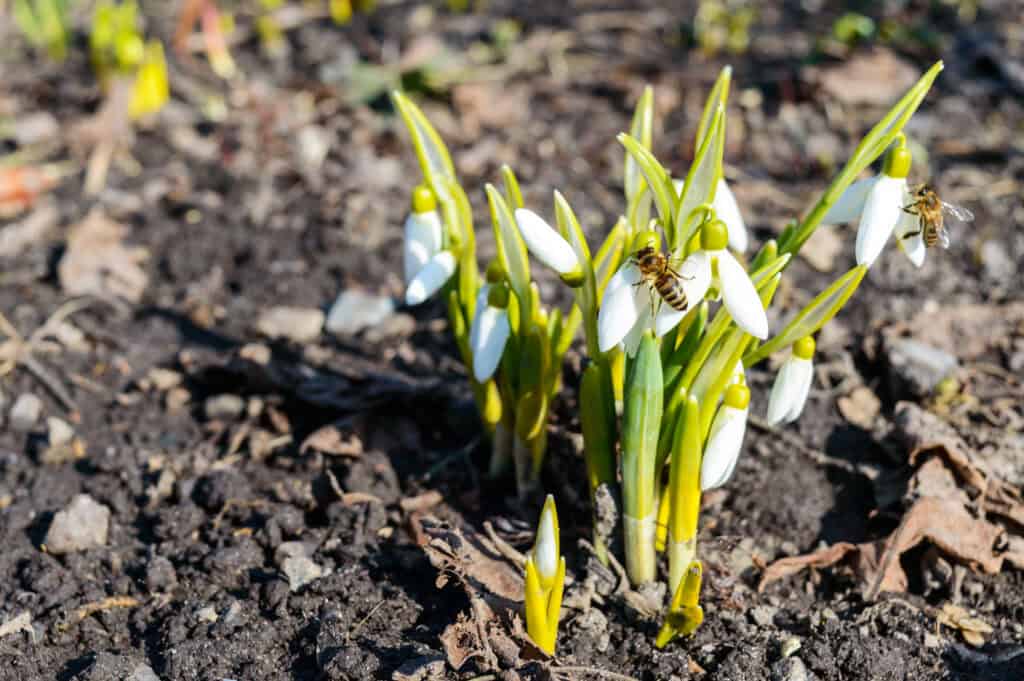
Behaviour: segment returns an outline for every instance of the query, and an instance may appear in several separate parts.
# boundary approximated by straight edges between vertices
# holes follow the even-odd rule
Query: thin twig
[[[634,677],[614,672],[591,667],[575,666],[564,666],[562,667],[551,667],[550,671],[555,674],[588,674],[615,681],[639,681]]]

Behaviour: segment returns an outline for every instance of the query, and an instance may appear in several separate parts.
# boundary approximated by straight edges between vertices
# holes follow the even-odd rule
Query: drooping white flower
[[[645,306],[649,308],[651,304],[649,288],[641,282],[640,270],[628,259],[612,277],[606,286],[598,314],[598,329],[599,351],[605,352],[622,342],[637,323]]]
[[[683,279],[684,290],[688,285],[687,298],[690,305],[700,302],[712,284],[721,292],[727,310],[739,327],[759,339],[766,338],[769,331],[766,313],[757,291],[745,269],[726,248],[728,241],[728,227],[720,220],[716,220],[701,228],[701,249],[690,255],[680,268],[680,273],[694,278],[690,280]],[[663,311],[658,314],[663,317],[656,325],[658,334],[662,335],[672,329],[684,316],[676,311]]]
[[[411,306],[420,304],[439,291],[454,273],[457,265],[454,255],[449,251],[441,251],[433,256],[426,264],[413,278],[406,290],[406,304]]]
[[[792,354],[785,362],[777,375],[770,396],[767,414],[767,421],[773,425],[795,421],[802,411],[806,402],[813,379],[813,357],[815,346],[813,338],[806,337],[794,343]]]
[[[915,267],[923,267],[927,251],[927,247],[924,241],[922,229],[919,220],[919,216],[905,212],[903,212],[895,229],[895,234],[899,248],[905,253]]]
[[[705,491],[721,486],[730,478],[734,470],[742,447],[749,408],[750,390],[744,385],[734,384],[727,389],[724,400],[712,423],[702,460],[701,471],[701,490]]]
[[[473,360],[473,374],[477,382],[483,383],[493,376],[499,364],[509,337],[511,329],[507,311],[508,293],[504,285],[485,285],[478,296],[475,313],[470,328],[469,342]]]
[[[404,275],[406,284],[406,304],[415,305],[423,302],[443,286],[455,271],[456,262],[452,253],[443,250],[443,225],[436,206],[436,200],[432,191],[424,185],[420,185],[413,191],[412,210],[404,225],[403,256]]]
[[[859,217],[859,223],[855,247],[857,264],[871,266],[880,254],[893,232],[900,226],[899,236],[916,230],[917,218],[902,210],[913,201],[906,185],[912,159],[910,152],[904,147],[900,146],[888,153],[881,173],[874,177],[863,179],[851,184],[824,216],[823,223],[836,223],[851,222]],[[923,255],[912,243],[904,244],[904,249],[914,263],[923,262]]]
[[[699,250],[687,257],[677,269],[680,276],[680,283],[686,295],[687,307],[683,310],[677,310],[666,304],[660,304],[655,320],[655,330],[658,337],[663,336],[676,326],[691,309],[702,301],[712,283],[712,269],[708,255],[704,250]]]
[[[576,253],[570,244],[542,218],[531,210],[521,208],[515,210],[515,219],[521,235],[530,253],[543,263],[564,277],[577,278],[574,274],[582,275],[582,269]]]

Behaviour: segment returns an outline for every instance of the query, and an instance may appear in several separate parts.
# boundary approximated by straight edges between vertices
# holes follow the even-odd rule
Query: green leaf
[[[675,192],[669,173],[648,149],[630,135],[620,133],[616,138],[635,159],[641,172],[653,194],[658,213],[667,232],[671,233],[675,202]]]
[[[591,495],[601,483],[612,483],[616,480],[614,443],[615,445],[614,400],[612,395],[610,378],[607,374],[607,364],[595,363],[590,364],[584,371],[581,379],[579,397],[580,420],[584,444],[584,456],[587,466]]]
[[[652,143],[653,119],[653,90],[651,86],[647,85],[637,103],[632,120],[629,134],[645,148],[650,150]],[[645,181],[634,157],[628,151],[625,155],[624,172],[624,184],[625,196],[628,203],[632,203],[634,197],[643,189]]]
[[[554,343],[553,352],[558,358],[563,358],[574,338],[582,320],[582,313],[577,305],[573,305],[569,313],[565,318],[556,342]]]
[[[449,153],[439,135],[416,104],[399,91],[393,91],[392,100],[408,130],[425,179],[441,202],[449,199],[448,181],[456,179],[454,167]]]
[[[454,205],[456,209],[453,218],[458,224],[449,226],[458,229],[461,243],[458,252],[458,288],[460,300],[466,312],[467,318],[472,319],[475,314],[476,299],[479,288],[479,274],[476,256],[475,233],[470,203],[464,191],[456,181],[451,180],[448,185],[450,193],[454,200],[448,202],[442,206]]]
[[[686,180],[678,201],[675,216],[676,233],[670,243],[672,250],[676,251],[687,243],[696,231],[700,221],[689,221],[688,217],[699,205],[712,203],[718,182],[722,175],[722,158],[724,151],[725,125],[725,109],[720,105],[710,123],[709,132],[704,138],[687,175]]]
[[[748,270],[751,272],[755,272],[768,262],[774,260],[778,255],[778,249],[776,240],[772,239],[766,242],[751,261]]]
[[[656,489],[655,465],[657,444],[663,405],[663,378],[657,341],[649,330],[643,335],[636,357],[631,363],[625,387],[622,442],[623,501],[626,515],[638,519],[645,518],[654,513]]]
[[[694,149],[696,155],[704,142],[705,136],[712,127],[713,120],[719,107],[724,109],[727,103],[732,71],[731,66],[725,66],[721,71],[705,103],[697,133],[695,137]]]
[[[503,164],[501,168],[505,197],[508,204],[512,211],[523,208],[524,204],[519,184],[513,170],[507,164]]]
[[[510,286],[521,304],[520,319],[529,319],[530,281],[530,274],[526,246],[520,234],[513,215],[501,194],[493,185],[487,183],[485,190],[488,197],[498,256],[503,269],[508,275]]]
[[[589,249],[582,229],[569,204],[560,192],[554,191],[555,210],[558,228],[563,237],[570,243],[583,270],[583,283],[574,289],[576,303],[582,315],[589,356],[596,358],[599,354],[597,332],[597,291],[594,271]]]
[[[605,288],[610,279],[618,269],[623,261],[628,229],[625,219],[620,218],[608,235],[593,260],[598,304],[599,304]]]
[[[784,329],[753,352],[743,358],[744,364],[750,366],[771,354],[794,343],[801,338],[815,333],[837,314],[858,287],[867,271],[867,266],[862,265],[853,268],[840,277],[806,306]]]
[[[683,338],[671,352],[668,358],[663,364],[665,383],[669,388],[670,395],[675,389],[676,380],[681,374],[684,367],[688,364],[700,341],[706,327],[709,311],[708,301],[704,300],[696,309],[696,317],[687,329]]]
[[[633,236],[641,230],[648,228],[650,220],[652,197],[649,187],[644,183],[639,190],[630,200],[627,206],[626,217],[629,230],[630,241]]]

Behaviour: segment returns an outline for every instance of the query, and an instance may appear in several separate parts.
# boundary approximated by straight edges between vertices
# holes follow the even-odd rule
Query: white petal
[[[636,303],[638,289],[646,289],[646,285],[634,287],[640,280],[639,270],[633,265],[627,262],[612,276],[606,287],[598,314],[599,351],[605,352],[617,345],[632,329],[640,313]]]
[[[527,209],[517,209],[514,214],[519,230],[528,249],[537,259],[560,274],[566,274],[576,269],[580,265],[576,255],[571,245],[554,229],[544,220],[534,212]]]
[[[701,489],[705,491],[721,486],[730,478],[734,470],[741,449],[744,436],[748,410],[724,406],[719,409],[712,424],[701,467]]]
[[[553,513],[545,505],[538,527],[533,555],[539,575],[544,579],[550,580],[555,578],[558,568],[559,560]]]
[[[429,211],[421,213],[410,213],[404,225],[405,280],[408,284],[430,258],[441,250],[442,244],[442,229],[441,218],[437,211]]]
[[[406,305],[418,305],[426,300],[440,289],[454,273],[456,266],[455,256],[449,251],[442,251],[432,257],[422,269],[416,274],[406,290]]]
[[[470,345],[472,353],[474,378],[479,382],[483,382],[490,378],[497,369],[510,334],[510,325],[507,310],[489,306],[485,306],[475,315],[470,332]]]
[[[856,239],[856,258],[858,265],[872,265],[886,244],[902,214],[903,198],[906,191],[906,178],[893,178],[883,174],[877,180],[868,195],[861,218]]]
[[[767,417],[768,422],[773,425],[790,422],[796,419],[802,410],[808,394],[813,373],[813,361],[792,356],[783,365],[776,378],[770,396]]]
[[[856,181],[850,185],[828,211],[822,220],[822,224],[842,224],[856,221],[862,213],[867,196],[877,180],[879,176],[873,176]]]
[[[655,322],[656,333],[658,337],[663,336],[676,326],[691,308],[702,301],[711,283],[711,270],[710,259],[705,251],[697,251],[689,256],[679,267],[678,271],[681,276],[683,289],[686,295],[687,307],[685,311],[679,311],[662,302],[659,307]]]
[[[731,253],[723,250],[716,253],[720,283],[720,287],[726,308],[738,326],[748,333],[762,340],[768,337],[769,329],[765,311],[756,289],[746,272]]]
[[[914,265],[919,268],[923,265],[926,255],[927,248],[924,241],[918,216],[903,212],[895,230],[896,235],[900,249],[904,252]],[[912,201],[908,196],[903,205],[907,205]],[[918,233],[908,237],[903,236],[914,232]]]
[[[403,258],[405,282],[407,286],[429,261],[431,256],[426,247],[422,242],[407,239],[404,241]]]
[[[685,179],[676,179],[674,178],[671,180],[677,196],[681,193],[685,185]]]
[[[747,229],[736,200],[724,179],[720,179],[716,189],[715,196],[712,205],[718,218],[724,222],[728,229],[728,246],[738,252],[745,252],[749,244]]]
[[[649,294],[647,294],[647,301],[646,305],[641,301],[639,301],[637,307],[639,314],[637,319],[633,326],[623,340],[624,349],[627,356],[631,358],[635,356],[645,331],[651,328],[652,318],[652,313]],[[638,291],[641,288],[647,287],[638,287]]]

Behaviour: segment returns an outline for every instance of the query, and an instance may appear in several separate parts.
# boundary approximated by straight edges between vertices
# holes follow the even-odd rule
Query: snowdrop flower
[[[426,186],[420,185],[413,192],[412,211],[406,220],[404,227],[403,258],[406,287],[406,304],[419,305],[439,290],[453,274],[456,268],[456,260],[451,252],[442,250],[443,242],[443,228],[433,192]]]
[[[745,385],[734,384],[727,389],[723,404],[717,413],[711,427],[701,466],[701,490],[705,491],[721,486],[730,478],[735,468],[744,437],[749,407],[750,391]]]
[[[766,313],[757,291],[745,269],[726,248],[728,241],[728,227],[722,220],[716,220],[702,227],[700,238],[701,248],[686,259],[679,270],[690,307],[701,300],[713,284],[721,293],[727,310],[738,326],[746,332],[760,339],[766,339],[769,331]],[[660,337],[676,326],[686,313],[664,305],[660,308],[655,324],[657,333]]]
[[[641,273],[631,258],[613,275],[606,286],[598,314],[598,327],[599,351],[606,352],[624,340],[636,326],[643,326],[637,324],[645,309],[649,310],[652,303],[649,287],[641,283]]]
[[[544,264],[556,271],[569,286],[579,286],[583,280],[583,270],[575,251],[569,243],[542,218],[531,210],[519,208],[514,211],[515,219],[522,237],[529,251]]]
[[[745,253],[749,246],[749,238],[747,228],[734,195],[724,178],[720,178],[716,187],[715,197],[712,203],[712,207],[715,211],[717,217],[724,221],[728,229],[728,247],[737,252]],[[684,180],[672,180],[678,195],[684,186]]]
[[[491,378],[498,367],[511,331],[507,309],[509,294],[507,286],[502,283],[483,286],[477,300],[475,314],[471,324],[469,340],[473,361],[473,374],[477,382],[482,383]]]
[[[794,343],[791,357],[787,359],[778,373],[771,392],[767,414],[767,420],[772,425],[795,421],[803,410],[813,379],[813,364],[812,359],[815,349],[815,341],[809,336]]]
[[[907,187],[907,179],[913,158],[906,147],[900,145],[887,154],[881,174],[855,182],[844,192],[828,211],[821,222],[828,224],[846,223],[859,219],[855,249],[857,264],[871,266],[880,254],[889,238],[899,226],[898,236],[917,230],[917,217],[906,213],[903,208],[913,202]],[[924,255],[923,241],[919,247],[912,236],[902,248],[915,264],[923,263]]]

